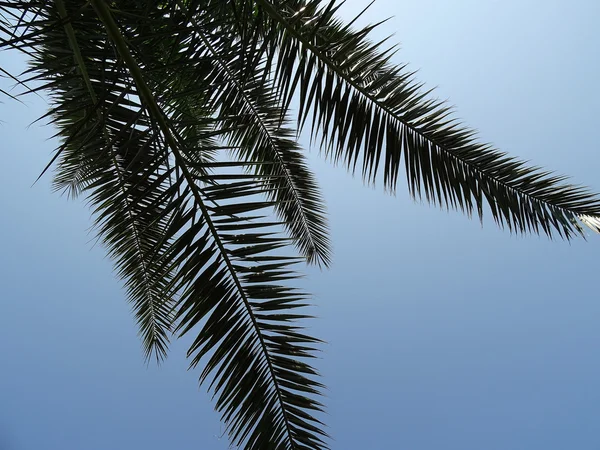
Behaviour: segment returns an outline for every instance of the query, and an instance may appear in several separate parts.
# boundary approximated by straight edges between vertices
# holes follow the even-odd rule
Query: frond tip
[[[600,216],[582,215],[580,215],[579,218],[583,223],[593,231],[600,234]]]

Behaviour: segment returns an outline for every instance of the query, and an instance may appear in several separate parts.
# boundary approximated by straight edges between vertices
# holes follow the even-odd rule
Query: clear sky
[[[333,269],[325,272],[310,269],[304,286],[315,294],[317,320],[311,323],[313,333],[329,342],[317,364],[327,384],[328,423],[334,449],[480,450],[599,449],[600,404],[600,304],[598,293],[599,235],[570,244],[539,237],[517,237],[496,228],[489,217],[482,228],[478,221],[411,201],[403,188],[394,199],[320,160],[314,148],[310,156],[328,201],[335,254]],[[53,130],[27,125],[44,111],[44,103],[31,97],[26,107],[6,100],[0,107],[0,147],[3,169],[0,179],[0,450],[228,449],[205,388],[197,388],[197,373],[186,371],[185,342],[175,342],[170,358],[160,368],[145,365],[130,308],[101,246],[94,243],[89,212],[82,201],[73,202],[50,192],[48,177],[31,187],[57,143],[47,140]],[[394,15],[378,32],[379,37],[393,32],[403,48],[395,59],[420,69],[418,77],[457,107],[458,116],[499,148],[565,174],[600,191],[597,106],[600,102],[600,1],[378,0],[366,18],[370,22]],[[368,2],[348,0],[343,14],[349,18]],[[7,54],[0,54],[1,67],[16,64]]]

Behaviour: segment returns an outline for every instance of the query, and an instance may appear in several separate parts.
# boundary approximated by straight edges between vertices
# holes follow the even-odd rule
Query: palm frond
[[[293,278],[293,274],[285,270],[284,260],[270,254],[285,244],[266,233],[223,235],[219,220],[230,226],[241,220],[246,225],[251,218],[242,215],[270,206],[270,202],[242,202],[239,198],[240,189],[256,195],[255,183],[220,187],[216,184],[202,191],[187,167],[180,138],[145,83],[143,73],[131,53],[110,11],[101,0],[92,0],[92,5],[106,28],[107,33],[135,81],[140,97],[160,129],[184,180],[190,188],[193,201],[192,209],[182,212],[172,226],[172,235],[183,232],[179,242],[171,246],[172,254],[185,261],[184,267],[178,268],[175,284],[177,292],[182,291],[181,306],[183,333],[188,332],[214,309],[190,350],[190,354],[196,353],[193,363],[197,362],[211,350],[215,352],[207,364],[201,379],[216,371],[213,382],[218,395],[217,408],[223,412],[223,420],[229,425],[231,439],[238,444],[245,443],[246,448],[323,448],[322,432],[317,422],[305,411],[320,410],[320,403],[304,394],[318,394],[319,384],[311,378],[316,372],[296,358],[311,355],[304,348],[315,340],[298,332],[296,327],[286,323],[304,316],[282,311],[298,307],[304,297],[276,284],[278,280]],[[278,337],[294,337],[297,344],[271,345],[266,342],[269,335],[274,335],[276,344]],[[277,266],[273,270],[243,264],[263,262],[265,257]],[[217,201],[236,197],[236,203],[219,206]],[[218,206],[208,208],[207,200],[213,200]],[[216,193],[216,197],[207,198],[207,191]],[[230,249],[232,244],[241,248]],[[247,270],[246,277],[240,275]]]
[[[165,357],[171,332],[173,299],[164,289],[170,278],[170,272],[154,272],[152,261],[168,248],[168,241],[162,242],[168,215],[159,199],[172,197],[175,188],[167,182],[169,170],[165,165],[165,153],[156,133],[139,129],[146,124],[139,111],[140,105],[131,99],[131,85],[125,72],[107,63],[113,55],[110,48],[102,45],[98,38],[99,23],[82,15],[78,21],[69,22],[64,2],[58,0],[54,9],[29,2],[24,13],[32,15],[27,28],[35,37],[33,42],[27,37],[13,38],[13,45],[28,47],[31,58],[30,81],[49,91],[52,102],[56,105],[47,115],[59,131],[58,135],[63,141],[56,154],[57,170],[54,185],[57,190],[67,189],[72,195],[85,189],[96,213],[96,223],[99,233],[116,263],[118,274],[126,280],[126,288],[139,324],[146,357],[154,355],[159,360]]]
[[[317,372],[301,360],[311,357],[317,340],[306,335],[293,322],[307,317],[296,310],[307,304],[306,294],[286,286],[297,276],[289,267],[300,259],[277,256],[277,250],[287,244],[287,239],[278,237],[274,229],[277,224],[258,219],[254,215],[271,206],[272,202],[250,200],[264,191],[264,180],[248,173],[243,180],[236,176],[228,183],[213,185],[202,190],[204,201],[211,201],[215,204],[194,224],[196,239],[191,246],[185,232],[172,249],[191,249],[177,256],[187,260],[178,271],[178,278],[187,281],[178,308],[179,329],[183,335],[204,323],[188,352],[194,368],[203,358],[207,359],[201,378],[202,382],[209,379],[216,396],[216,405],[229,429],[232,442],[253,449],[276,448],[325,448],[319,422],[306,413],[320,411],[322,407],[315,398],[322,386],[313,379]],[[197,273],[196,267],[204,265],[203,271]]]
[[[295,93],[299,93],[300,101],[298,122],[301,127],[311,117],[311,135],[321,137],[321,143],[328,156],[337,161],[342,160],[353,171],[361,161],[363,178],[373,181],[382,170],[385,188],[395,190],[403,158],[410,192],[415,197],[425,197],[429,202],[483,216],[486,204],[497,224],[518,232],[556,233],[568,239],[583,232],[581,216],[600,217],[600,200],[586,188],[564,183],[565,178],[526,164],[495,149],[491,145],[478,142],[474,131],[460,125],[451,115],[451,110],[442,102],[430,99],[429,95],[404,67],[391,65],[389,61],[394,51],[380,51],[381,42],[369,42],[368,35],[374,26],[355,31],[334,17],[339,3],[317,1],[276,3],[270,0],[256,0],[264,24],[256,29],[277,30],[278,44],[270,49],[276,55],[263,57],[277,60],[276,69],[268,75],[278,82],[283,96],[288,99]],[[256,13],[244,19],[251,21],[260,16]]]
[[[176,91],[178,96],[185,95],[201,96],[208,101],[211,109],[218,110],[221,118],[220,128],[230,130],[226,135],[227,144],[236,149],[235,153],[240,160],[250,164],[249,169],[269,175],[266,179],[276,184],[269,187],[267,193],[277,200],[276,211],[297,243],[299,249],[309,262],[329,265],[331,254],[324,206],[316,181],[307,166],[304,155],[295,140],[295,131],[285,127],[281,120],[282,110],[279,100],[272,86],[259,77],[262,71],[249,72],[241,56],[251,54],[251,47],[242,46],[240,41],[232,40],[228,23],[217,20],[218,16],[216,10],[222,7],[218,2],[214,4],[177,1],[173,14],[182,17],[185,33],[179,32],[179,39],[185,43],[185,51],[176,57],[186,60],[185,70],[177,70],[175,78],[180,85]],[[146,56],[148,50],[145,46],[139,53]],[[204,79],[200,86],[197,79]],[[258,161],[268,164],[253,164]]]
[[[293,241],[281,234],[284,225],[271,217],[284,201],[275,191],[283,175],[267,167],[275,161],[240,162],[227,160],[231,131],[238,127],[215,109],[204,88],[192,95],[176,95],[189,87],[189,78],[172,76],[174,70],[197,73],[197,60],[189,60],[190,70],[183,63],[188,60],[175,2],[158,2],[140,14],[133,2],[92,1],[83,6],[74,0],[26,2],[20,6],[29,8],[28,32],[10,40],[33,54],[32,68],[26,76],[49,92],[53,109],[48,113],[62,141],[57,156],[55,186],[73,193],[84,193],[93,207],[99,231],[126,282],[149,354],[165,355],[168,334],[174,329],[178,335],[194,334],[194,341],[188,352],[193,367],[204,361],[200,381],[209,383],[233,443],[249,449],[326,449],[321,423],[313,416],[323,409],[317,398],[322,387],[307,362],[319,341],[304,334],[298,321],[308,317],[299,309],[307,304],[307,295],[287,285],[297,276],[291,267],[304,259],[288,256],[284,251]],[[150,51],[144,47],[156,42],[148,30],[157,16],[164,16],[169,7],[173,13],[158,29],[164,45]],[[187,58],[179,66],[172,65],[183,53]],[[252,144],[241,138],[236,147]]]

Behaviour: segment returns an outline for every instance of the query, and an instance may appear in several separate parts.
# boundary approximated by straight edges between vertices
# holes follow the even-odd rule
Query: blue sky
[[[456,212],[445,212],[411,200],[402,187],[393,198],[319,159],[315,148],[310,157],[328,201],[335,255],[331,271],[308,270],[305,285],[314,295],[318,319],[311,323],[311,332],[328,342],[317,364],[327,385],[328,423],[334,449],[489,450],[600,448],[597,420],[600,415],[600,305],[596,285],[600,236],[568,243],[537,237],[518,237],[497,229],[490,218],[482,225]],[[227,449],[205,388],[197,388],[197,373],[186,371],[185,342],[175,343],[168,361],[160,367],[145,365],[128,304],[101,245],[95,245],[87,206],[50,193],[48,177],[31,187],[54,147],[50,128],[25,127],[44,111],[44,103],[31,96],[26,107],[7,101],[0,105],[0,150],[5,171],[0,179],[0,281],[0,355],[0,450],[197,449]],[[395,59],[420,69],[418,77],[457,107],[458,116],[503,150],[565,174],[600,191],[597,131],[600,69],[600,3],[593,1],[462,1],[428,0],[405,2],[378,0],[365,19],[371,22],[394,14],[377,35],[394,34],[403,47]],[[350,0],[342,13],[348,18],[365,6],[366,1]],[[16,62],[2,53],[0,66],[11,67]]]

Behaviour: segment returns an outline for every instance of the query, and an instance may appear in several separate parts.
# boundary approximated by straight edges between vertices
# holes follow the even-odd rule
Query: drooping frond
[[[310,377],[317,373],[297,358],[310,357],[312,339],[299,332],[297,327],[287,322],[304,317],[288,310],[302,306],[303,296],[276,284],[294,277],[286,268],[285,259],[271,254],[284,244],[269,233],[246,233],[251,218],[244,215],[268,206],[269,202],[245,202],[239,197],[257,195],[256,185],[237,182],[220,188],[213,174],[210,188],[201,189],[187,167],[184,150],[188,148],[177,135],[176,127],[171,124],[145,82],[143,72],[131,53],[116,21],[102,0],[92,0],[92,5],[106,28],[107,33],[134,79],[140,97],[147,106],[149,115],[155,120],[173,156],[173,161],[191,192],[190,209],[182,211],[171,227],[169,235],[182,235],[170,248],[169,260],[183,261],[184,266],[178,267],[175,283],[176,292],[182,292],[178,316],[182,316],[183,334],[199,323],[209,312],[213,311],[190,349],[190,354],[196,353],[193,363],[214,350],[201,378],[214,373],[213,385],[218,396],[217,407],[223,414],[223,420],[229,425],[231,440],[252,449],[277,448],[323,448],[322,432],[308,412],[321,409],[320,403],[305,394],[316,395],[320,385]],[[226,205],[218,204],[236,198],[236,203]],[[239,175],[233,175],[231,179],[239,180]],[[269,260],[270,266],[261,265]],[[219,179],[230,179],[227,175]]]
[[[156,2],[144,9],[134,2],[119,2],[59,0],[52,2],[11,2],[11,12],[28,9],[27,31],[4,38],[34,55],[29,79],[50,93],[52,107],[49,116],[59,131],[61,145],[57,152],[55,187],[86,195],[95,212],[99,232],[114,258],[120,275],[124,278],[138,318],[148,354],[165,355],[168,333],[194,335],[193,343],[188,352],[193,367],[205,363],[199,379],[209,384],[233,443],[248,449],[325,449],[325,433],[315,415],[323,408],[317,399],[322,386],[316,381],[316,372],[307,363],[319,341],[304,334],[298,321],[308,317],[299,309],[307,304],[307,294],[288,286],[297,276],[291,266],[305,259],[290,256],[283,250],[297,239],[292,230],[292,240],[280,232],[288,225],[273,218],[273,212],[281,211],[289,199],[276,191],[286,187],[280,180],[285,174],[267,167],[279,163],[268,158],[241,162],[227,158],[252,151],[240,147],[260,144],[251,138],[232,138],[235,129],[245,127],[243,122],[231,121],[204,88],[191,93],[189,73],[198,75],[202,61],[190,57],[177,2]],[[162,46],[150,32],[159,34]],[[162,26],[150,26],[157,20]]]
[[[170,215],[163,199],[172,199],[177,188],[169,183],[170,168],[159,135],[149,127],[133,91],[129,77],[122,67],[111,64],[115,52],[99,38],[101,30],[99,22],[82,15],[78,21],[69,21],[64,3],[58,1],[53,9],[29,2],[22,7],[25,14],[33,16],[27,21],[27,28],[19,39],[19,26],[12,34],[12,42],[29,52],[31,66],[28,81],[47,91],[54,106],[47,116],[56,127],[62,142],[55,157],[57,164],[54,185],[57,190],[64,190],[74,196],[84,189],[96,214],[96,224],[100,235],[115,260],[118,274],[126,280],[127,291],[139,324],[146,357],[155,356],[159,361],[166,355],[173,317],[173,297],[165,288],[171,277],[170,271],[156,271],[153,262],[169,247],[169,241],[163,239]]]
[[[254,73],[247,71],[242,55],[246,55],[251,51],[238,40],[232,41],[227,23],[215,20],[217,5],[210,7],[205,4],[190,5],[180,1],[177,5],[189,20],[186,28],[190,34],[186,42],[185,58],[189,61],[198,61],[196,66],[188,65],[187,78],[191,80],[204,79],[204,84],[191,83],[189,90],[196,94],[204,87],[202,94],[219,110],[222,118],[221,128],[229,130],[226,137],[241,161],[253,163],[251,167],[257,173],[262,173],[276,185],[269,186],[269,191],[277,201],[276,211],[281,216],[301,251],[309,261],[328,265],[330,261],[330,247],[324,208],[314,177],[308,168],[293,131],[285,127],[281,120],[283,112],[281,104],[272,85],[260,77],[262,71],[255,68]],[[269,164],[253,164],[257,162],[264,162]]]
[[[335,18],[338,2],[307,1],[277,2],[270,0],[247,1],[260,10],[247,14],[245,20],[251,23],[261,20],[262,24],[252,28],[265,37],[269,29],[278,36],[276,45],[265,47],[265,58],[277,61],[269,76],[276,80],[285,99],[299,93],[300,103],[298,120],[301,127],[310,118],[312,136],[319,136],[323,147],[334,160],[343,160],[352,171],[361,162],[363,178],[373,181],[382,170],[386,188],[394,191],[403,160],[411,194],[442,206],[460,209],[470,214],[474,211],[481,217],[486,204],[497,223],[517,232],[544,232],[550,236],[555,232],[568,239],[584,231],[579,223],[590,224],[589,220],[580,221],[582,217],[600,218],[600,200],[586,188],[564,183],[565,178],[526,164],[495,149],[491,145],[479,143],[473,131],[460,125],[451,115],[451,111],[443,102],[432,100],[404,67],[389,64],[393,51],[380,51],[381,43],[370,42],[367,37],[373,27],[355,31]]]
[[[126,29],[124,33],[136,55],[143,63],[155,57],[163,60],[164,68],[159,72],[148,72],[149,84],[161,94],[161,101],[169,105],[167,112],[181,114],[182,102],[202,102],[205,109],[200,114],[206,114],[206,109],[213,110],[221,119],[219,125],[223,138],[241,161],[247,163],[250,170],[282,175],[266,179],[276,184],[265,192],[277,200],[276,211],[286,225],[298,248],[310,263],[329,265],[331,256],[326,214],[316,181],[306,165],[305,157],[294,139],[295,132],[281,125],[282,108],[271,84],[258,77],[262,72],[257,69],[254,74],[245,71],[240,56],[248,50],[232,37],[228,17],[220,18],[221,2],[195,2],[173,1],[168,8],[172,27],[179,29],[176,36],[169,36],[167,30],[153,29],[153,35],[144,30]],[[132,5],[131,11],[120,9],[118,15],[136,14],[138,6]],[[192,120],[198,116],[192,108],[186,114]],[[168,78],[163,75],[167,67],[171,68]],[[173,53],[174,44],[180,49]],[[157,23],[145,19],[145,23]],[[253,164],[262,161],[269,164]]]
[[[196,237],[192,244],[187,233],[172,247],[178,258],[186,258],[186,263],[178,271],[178,279],[189,281],[183,291],[178,311],[179,329],[183,335],[203,324],[188,353],[194,365],[207,358],[200,380],[210,379],[210,385],[215,392],[217,408],[228,425],[232,442],[253,449],[325,448],[319,422],[307,414],[322,409],[315,397],[322,386],[314,380],[316,372],[302,360],[311,357],[317,340],[306,335],[293,322],[307,317],[296,310],[307,303],[306,294],[287,286],[296,276],[289,267],[300,259],[276,255],[288,240],[277,236],[274,228],[278,224],[255,217],[273,203],[252,199],[264,191],[264,177],[249,175],[240,177],[239,172],[226,183],[227,175],[222,175],[223,183],[202,189],[203,199],[214,204],[190,229]],[[202,272],[197,275],[197,267],[203,267]],[[189,227],[182,221],[183,229]]]

